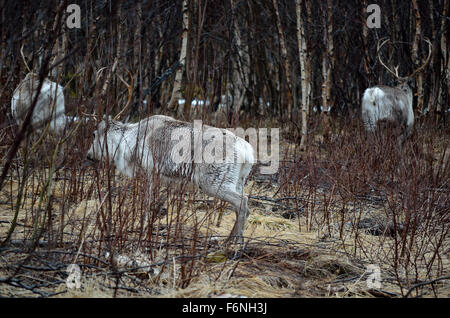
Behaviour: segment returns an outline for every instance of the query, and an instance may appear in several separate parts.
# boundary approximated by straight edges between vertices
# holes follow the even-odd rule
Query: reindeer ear
[[[103,121],[111,122],[112,120],[111,116],[110,115],[106,116],[104,113],[103,117]]]

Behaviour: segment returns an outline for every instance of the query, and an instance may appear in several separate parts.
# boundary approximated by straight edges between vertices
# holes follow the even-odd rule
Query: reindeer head
[[[97,161],[106,159],[107,155],[110,162],[114,157],[117,148],[118,142],[121,138],[123,133],[122,124],[108,116],[108,118],[104,118],[98,125],[96,130],[93,133],[93,140],[91,145],[87,153],[87,159],[93,161]]]
[[[98,124],[96,131],[93,134],[93,141],[87,153],[87,159],[94,161],[105,159],[108,153],[109,160],[113,160],[115,152],[117,148],[117,138],[121,137],[123,132],[121,123],[117,121],[124,112],[130,105],[132,100],[133,86],[133,75],[129,72],[131,83],[129,84],[119,75],[117,74],[119,78],[126,86],[128,90],[128,96],[126,104],[118,114],[112,120],[110,116],[106,117],[105,115],[100,123],[96,115],[83,114],[86,116],[93,118]],[[104,148],[106,144],[108,148]]]
[[[395,87],[397,88],[404,92],[410,102],[412,103],[413,95],[413,93],[411,87],[409,83],[409,81],[404,81],[406,82],[402,82],[398,85]]]

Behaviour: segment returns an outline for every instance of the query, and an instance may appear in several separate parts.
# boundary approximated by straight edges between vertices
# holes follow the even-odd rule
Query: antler
[[[429,52],[426,60],[423,65],[416,69],[411,75],[407,76],[407,78],[410,78],[414,76],[418,73],[421,72],[430,61],[432,53],[432,44],[428,38],[423,39],[428,43],[429,47]]]
[[[107,68],[108,67],[103,67],[99,69],[96,73],[96,83],[100,77],[101,74],[103,70]]]
[[[24,44],[23,43],[20,49],[20,52],[24,63],[26,68],[27,68],[28,72],[32,73],[30,72],[32,72],[29,67],[26,61],[23,51]]]
[[[94,114],[90,114],[83,112],[81,112],[81,114],[89,118],[93,118],[96,122],[99,122],[99,118],[96,114],[95,116],[95,112]]]
[[[388,38],[383,38],[378,41],[377,48],[377,55],[380,62],[386,69],[398,79],[401,80],[406,80],[414,76],[418,73],[422,71],[430,61],[431,56],[432,52],[432,44],[428,38],[425,38],[425,40],[429,45],[429,52],[426,60],[423,65],[418,68],[409,75],[404,77],[400,77],[398,74],[398,70],[399,66],[394,67],[395,72],[390,69],[382,60],[380,54],[379,54],[381,49],[386,43],[390,41],[390,39]],[[379,42],[383,41],[381,44]]]
[[[128,90],[128,97],[127,102],[126,104],[118,114],[112,119],[116,120],[120,119],[119,118],[130,105],[132,100],[133,88],[133,74],[129,71],[130,80],[130,84],[126,83],[124,79],[118,74],[117,75],[122,82],[124,83]]]
[[[377,53],[378,59],[383,66],[392,74],[398,79],[402,79],[403,78],[398,75],[398,71],[399,65],[398,65],[394,68],[395,72],[390,69],[382,60],[380,55],[380,51],[383,46],[388,42],[391,40],[388,38],[383,38],[379,40],[377,44]],[[381,44],[380,46],[380,43],[382,41],[383,41]]]

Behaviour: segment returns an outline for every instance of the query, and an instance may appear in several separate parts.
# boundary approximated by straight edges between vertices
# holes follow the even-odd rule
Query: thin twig
[[[441,277],[435,279],[419,283],[411,287],[405,295],[404,298],[406,298],[410,295],[412,291],[420,287],[425,285],[432,284],[438,281],[450,279],[450,275],[445,276]]]

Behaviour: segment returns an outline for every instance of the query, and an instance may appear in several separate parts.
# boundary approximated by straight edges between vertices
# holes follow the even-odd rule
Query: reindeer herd
[[[236,220],[229,237],[242,243],[245,223],[250,211],[248,207],[248,198],[244,192],[245,182],[255,162],[254,148],[246,141],[227,130],[203,125],[202,130],[214,130],[228,137],[231,143],[233,162],[215,162],[209,163],[186,160],[179,162],[173,160],[176,142],[172,137],[175,130],[193,139],[198,132],[192,123],[183,122],[167,116],[157,115],[148,117],[136,123],[124,123],[117,120],[120,114],[129,106],[132,96],[132,85],[127,85],[130,94],[126,105],[114,119],[106,118],[99,122],[91,145],[87,153],[87,159],[96,161],[105,160],[112,162],[119,171],[130,178],[134,178],[139,173],[146,175],[150,184],[149,194],[153,193],[151,182],[153,174],[157,174],[167,181],[178,179],[188,180],[196,185],[206,194],[230,203],[236,212]],[[407,82],[416,74],[424,69],[429,62],[431,54],[431,42],[426,40],[429,45],[429,54],[424,64],[407,77],[399,77],[398,72],[398,65],[393,72],[382,60],[379,53],[388,40],[378,43],[377,53],[380,63],[401,83],[395,87],[379,85],[365,89],[362,99],[361,114],[365,129],[369,132],[376,132],[379,121],[391,122],[400,129],[398,143],[400,148],[411,133],[414,125],[413,94]],[[62,134],[68,122],[75,119],[65,115],[64,95],[62,86],[47,79],[40,83],[38,75],[30,72],[14,91],[11,101],[11,112],[18,125],[23,124],[33,99],[38,94],[31,118],[31,127],[33,131],[42,132],[44,126],[48,126],[51,131],[57,134]]]

